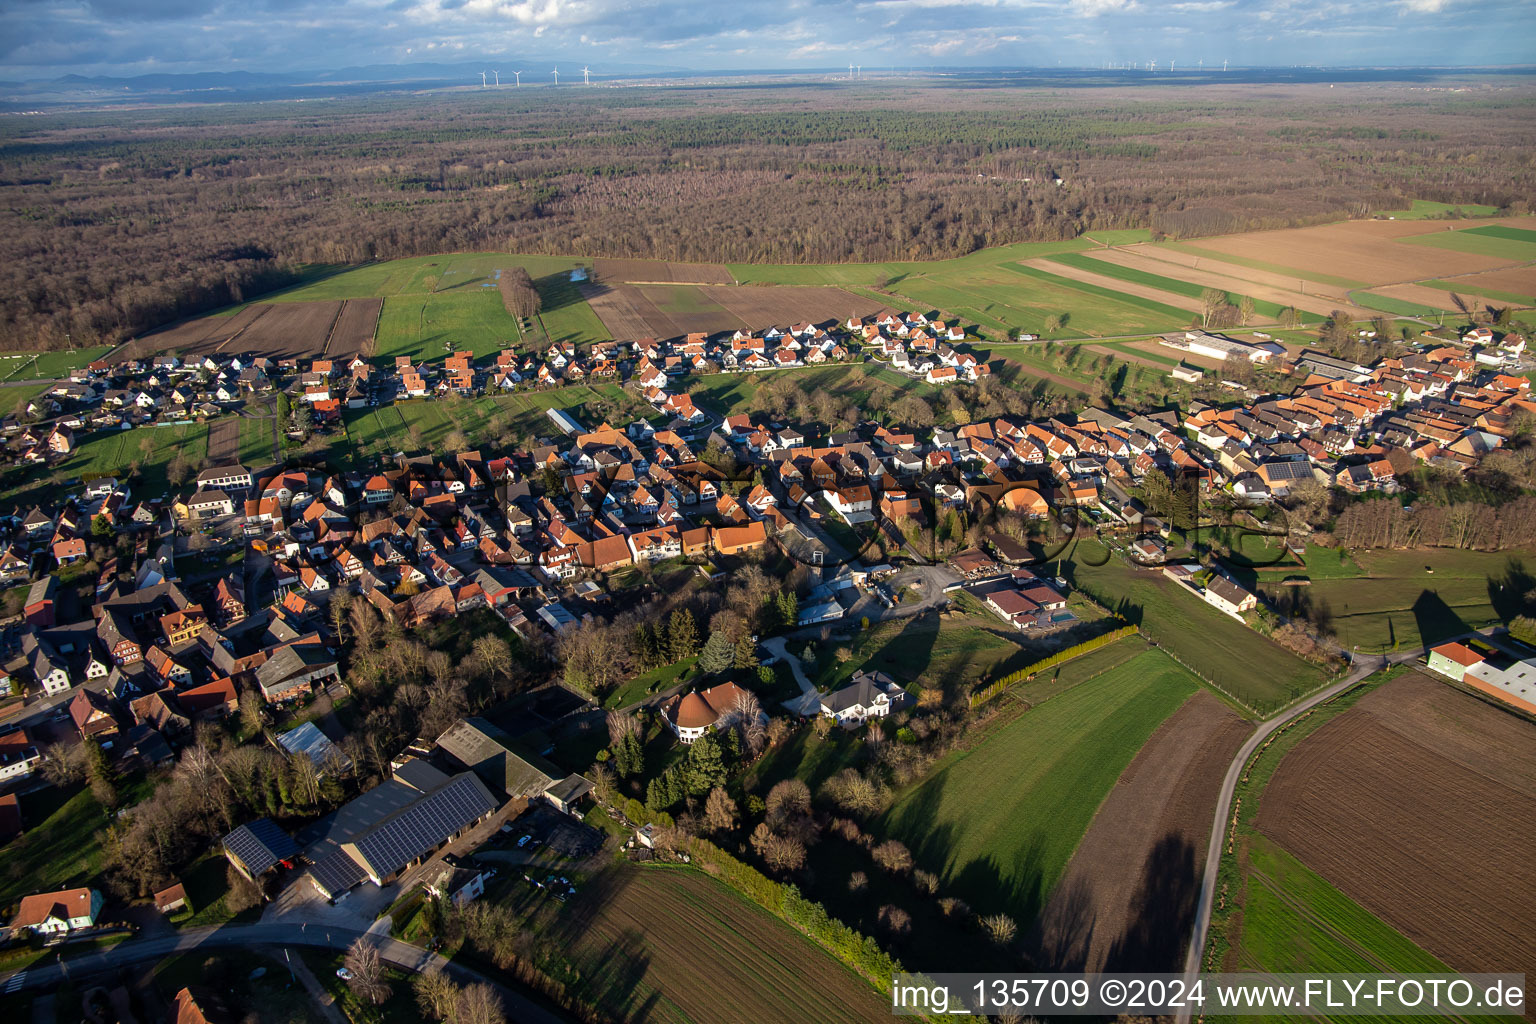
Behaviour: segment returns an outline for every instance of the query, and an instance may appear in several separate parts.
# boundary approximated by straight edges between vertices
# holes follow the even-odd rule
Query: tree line
[[[520,99],[509,112],[504,94],[326,100],[305,105],[302,117],[282,105],[234,105],[195,110],[145,109],[39,117],[11,127],[0,156],[0,348],[52,349],[131,337],[165,322],[245,299],[295,279],[297,267],[478,249],[717,262],[843,262],[952,257],[1003,242],[1064,239],[1091,230],[1146,226],[1176,236],[1313,223],[1406,204],[1409,197],[1492,204],[1523,212],[1536,178],[1518,96],[1489,98],[1472,120],[1455,97],[1377,87],[1349,101],[1307,88],[1283,100],[1240,90],[1212,100],[1199,91],[1170,90],[1157,104],[1113,90],[980,92],[918,85],[896,97],[828,96],[796,85],[760,90],[749,104],[733,92],[659,90],[655,98],[576,103],[543,95]],[[1363,102],[1368,101],[1372,131],[1358,132]],[[1301,117],[1318,132],[1285,133]]]

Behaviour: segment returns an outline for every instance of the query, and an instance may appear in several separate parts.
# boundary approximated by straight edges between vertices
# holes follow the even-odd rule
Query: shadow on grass
[[[1427,645],[1469,631],[1470,627],[1439,595],[1438,591],[1425,588],[1414,602],[1411,609],[1421,641]]]

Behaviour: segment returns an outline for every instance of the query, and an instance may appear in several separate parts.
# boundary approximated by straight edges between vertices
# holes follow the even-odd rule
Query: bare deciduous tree
[[[383,962],[377,946],[368,937],[360,937],[349,947],[344,959],[344,965],[351,975],[347,983],[359,998],[376,1005],[382,1003],[389,995],[389,986],[384,977]]]

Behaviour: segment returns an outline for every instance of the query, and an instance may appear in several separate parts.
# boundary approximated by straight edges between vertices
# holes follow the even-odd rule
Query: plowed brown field
[[[787,327],[801,321],[820,323],[830,320],[844,321],[850,316],[874,316],[888,308],[875,301],[840,289],[814,286],[648,286],[595,283],[581,286],[582,294],[614,338],[631,339],[644,337],[671,338],[695,332],[712,333],[740,330],[760,330],[776,325]]]
[[[1375,285],[1425,279],[1511,266],[1515,261],[1418,245],[1395,245],[1392,239],[1445,229],[1441,222],[1407,221],[1353,221],[1310,227],[1248,233],[1199,239],[1199,247],[1242,257],[1296,267],[1307,267],[1322,273],[1365,282]],[[1478,222],[1457,222],[1457,226],[1471,226]]]
[[[239,454],[240,421],[233,417],[226,417],[215,420],[209,427],[208,440],[208,458],[212,463],[222,465],[237,462]]]
[[[173,350],[184,355],[205,355],[216,351],[230,338],[240,333],[266,312],[269,306],[253,304],[230,316],[207,316],[184,322],[144,336],[125,347],[120,355],[126,359],[144,359],[156,354]]]
[[[1267,287],[1290,291],[1300,288],[1300,278],[1236,264],[1219,262],[1212,259],[1146,243],[1122,247],[1118,250],[1175,265],[1156,272],[1181,279],[1198,280],[1189,276],[1189,271],[1209,272]],[[1307,281],[1304,286],[1305,292],[1310,295],[1331,297],[1341,302],[1347,301],[1346,289],[1340,286]],[[1254,294],[1246,288],[1236,290],[1243,294]]]
[[[1448,283],[1497,290],[1536,299],[1536,266],[1525,266],[1484,272],[1462,278],[1451,279]]]
[[[1527,970],[1536,960],[1536,876],[1530,869],[1530,851],[1536,848],[1536,726],[1427,676],[1418,674],[1388,682],[1299,744],[1285,757],[1263,795],[1258,827],[1357,902],[1455,969],[1473,972]]]
[[[643,1020],[649,1023],[710,1021],[839,1022],[890,1020],[890,1008],[873,987],[796,931],[714,880],[694,870],[623,866],[593,880],[557,924],[557,939],[570,943],[570,957],[580,969],[579,990],[617,1020]]]
[[[225,346],[226,351],[246,351],[273,357],[318,356],[324,352],[327,340],[341,310],[342,301],[318,301],[313,302],[279,303],[270,304],[265,313]]]
[[[751,330],[758,330],[777,325],[786,327],[798,322],[821,323],[830,320],[846,321],[850,316],[869,317],[877,315],[890,309],[877,301],[838,288],[811,286],[780,286],[764,287],[744,286],[740,287],[707,287],[699,289],[707,298],[723,306],[746,323]]]
[[[1132,269],[1173,278],[1205,287],[1219,288],[1229,292],[1325,315],[1341,307],[1357,316],[1367,316],[1366,312],[1350,306],[1335,296],[1320,294],[1309,287],[1305,293],[1288,286],[1297,282],[1289,278],[1284,286],[1264,286],[1252,279],[1225,273],[1224,265],[1206,260],[1198,271],[1153,258],[1142,249],[1095,250],[1086,254],[1090,258]]]
[[[594,261],[595,276],[600,283],[612,284],[629,283],[674,283],[731,285],[736,282],[723,264],[687,263],[634,259],[609,259],[601,258]]]
[[[383,302],[383,298],[347,299],[336,321],[325,349],[325,354],[341,357],[348,357],[363,353],[373,341]]]
[[[1191,924],[1216,797],[1228,765],[1252,727],[1204,690],[1194,695],[1159,727],[1121,776],[1099,810],[1042,913],[1034,938],[1039,969],[1067,971],[1178,971]]]
[[[1413,284],[1378,287],[1371,293],[1448,311],[1455,311],[1457,307],[1451,299],[1451,293],[1445,291]],[[1477,307],[1482,300],[1469,293],[1464,295],[1471,307]]]

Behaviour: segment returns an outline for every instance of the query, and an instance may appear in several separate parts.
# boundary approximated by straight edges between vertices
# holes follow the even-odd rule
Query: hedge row
[[[821,904],[805,898],[795,885],[778,883],[706,840],[693,836],[688,842],[687,848],[695,863],[751,901],[802,932],[841,961],[865,977],[882,993],[889,993],[893,976],[904,971],[901,963],[881,949],[873,937],[865,936],[829,915]]]
[[[1127,625],[1057,652],[1039,661],[998,679],[970,695],[970,706],[974,708],[992,699],[1010,687],[1029,678],[1037,673],[1139,632],[1136,625]]]

